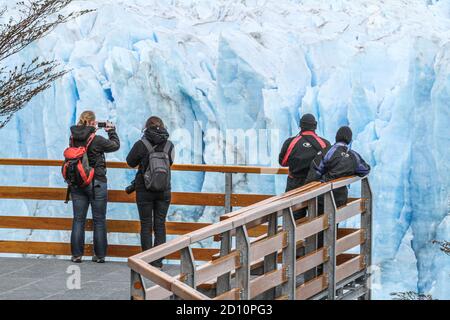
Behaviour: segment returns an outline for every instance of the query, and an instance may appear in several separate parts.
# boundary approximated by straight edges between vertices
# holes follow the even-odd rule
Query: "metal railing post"
[[[240,300],[249,300],[250,298],[250,242],[247,231],[245,226],[241,226],[236,229],[236,248],[240,253],[240,267],[236,271],[236,287],[240,289]]]
[[[226,214],[232,212],[232,204],[233,182],[233,173],[225,173],[225,205],[224,210]],[[231,290],[231,273],[227,273],[218,277],[217,282],[216,295],[220,295],[230,290]],[[231,232],[225,232],[221,234],[221,238],[220,255],[222,257],[228,255],[231,251],[232,241]]]
[[[290,300],[296,300],[296,234],[296,223],[293,215],[292,208],[287,209],[283,210],[283,229],[287,234],[287,246],[283,249],[283,253],[282,258],[283,266],[286,270],[287,281],[282,285],[281,294]]]
[[[218,296],[222,294],[231,290],[231,273],[229,272],[218,277],[217,282],[216,295]],[[220,255],[222,257],[227,255],[231,252],[232,242],[231,232],[229,231],[221,234],[221,238]]]
[[[328,261],[324,265],[324,273],[327,277],[328,283],[328,300],[336,300],[336,207],[334,199],[333,192],[331,191],[326,193],[324,197],[324,211],[328,216],[328,227],[324,234],[324,246],[328,248],[328,252],[329,256]]]
[[[264,258],[264,273],[267,273],[277,269],[277,255],[279,255],[275,252]],[[268,237],[270,237],[276,235],[278,230],[278,213],[274,213],[268,216]],[[276,293],[276,289],[272,288],[265,293],[264,298],[266,300],[271,300],[275,299]]]
[[[195,261],[193,255],[192,249],[190,247],[186,247],[181,250],[181,262],[180,266],[181,276],[181,281],[193,288],[196,288],[196,274]]]
[[[308,237],[305,241],[305,253],[308,254],[318,249],[318,236],[317,234],[310,237]],[[308,201],[308,217],[309,219],[313,219],[317,217],[318,215],[318,199],[317,197]],[[313,268],[305,273],[304,277],[304,281],[306,282],[310,280],[311,280],[317,276],[317,268]]]
[[[364,300],[371,300],[370,278],[370,274],[368,274],[367,269],[371,267],[372,263],[372,239],[373,203],[373,197],[372,192],[368,178],[368,176],[361,181],[361,195],[364,200],[365,198],[365,209],[361,216],[361,228],[365,230],[366,237],[365,241],[361,246],[361,253],[364,257],[365,269],[365,282],[366,292],[364,296]]]
[[[145,300],[146,298],[146,289],[141,275],[133,270],[131,270],[131,280],[130,299],[133,300]]]
[[[233,178],[232,180],[233,174],[231,173],[225,173],[225,213],[229,213],[232,212],[232,202],[233,184]]]

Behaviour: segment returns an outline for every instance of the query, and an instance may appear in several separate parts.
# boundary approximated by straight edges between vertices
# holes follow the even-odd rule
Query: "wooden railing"
[[[372,196],[368,178],[349,177],[326,183],[314,183],[282,195],[273,197],[225,215],[221,221],[179,237],[167,243],[129,258],[127,263],[131,269],[131,299],[162,299],[172,297],[191,300],[207,300],[292,299],[370,299],[367,268],[371,263],[372,213]],[[220,253],[204,264],[198,265],[194,250],[197,243],[210,238],[220,239],[221,243]],[[344,207],[336,208],[333,195],[333,190],[352,184],[361,180],[361,198],[351,199]],[[171,276],[153,267],[148,263],[171,255],[178,251],[181,257],[180,272],[177,276]],[[338,224],[359,215],[361,227],[357,229],[338,228]],[[293,212],[302,208],[308,208],[308,216],[298,221],[294,220]],[[249,230],[260,226],[268,227],[264,235],[250,235]],[[151,280],[157,285],[147,289],[143,278]],[[324,213],[318,211],[319,201],[324,201]],[[323,234],[323,246],[319,246],[318,237]],[[359,247],[359,253],[350,253],[348,251]]]
[[[178,171],[207,172],[225,173],[225,193],[176,192],[172,192],[172,204],[187,206],[205,206],[224,207],[226,213],[231,212],[233,207],[246,207],[271,197],[273,195],[243,194],[234,194],[232,186],[233,173],[260,174],[287,174],[287,169],[259,167],[206,165],[174,165],[171,170]],[[71,218],[13,216],[0,216],[0,229],[51,230],[70,231],[73,223]],[[59,255],[70,255],[70,243],[20,241],[0,241],[0,253]],[[0,199],[39,200],[62,201],[66,199],[66,188],[32,187],[0,186]],[[0,166],[60,167],[63,161],[55,160],[15,159],[0,159]],[[206,223],[184,222],[167,222],[167,231],[168,235],[184,235],[210,225]],[[139,221],[107,220],[107,229],[109,233],[139,233],[140,227]],[[140,246],[121,245],[109,245],[108,250],[108,256],[126,258],[140,252]],[[135,203],[135,195],[129,195],[121,190],[109,190],[108,201],[116,203]],[[196,259],[202,261],[208,261],[220,251],[215,248],[196,248],[192,250]],[[267,231],[267,227],[262,225],[248,231],[253,236],[261,236]],[[107,162],[108,168],[117,169],[130,169],[124,162]],[[84,253],[88,256],[93,254],[92,244],[87,244]],[[180,255],[177,251],[166,257],[169,259],[179,259]],[[92,231],[92,220],[88,220],[86,227],[87,231]],[[71,212],[71,206],[66,209]]]
[[[174,240],[143,253],[139,246],[121,245],[109,245],[108,257],[130,257],[128,262],[132,272],[131,296],[135,299],[161,299],[172,297],[187,299],[315,299],[323,298],[338,299],[361,297],[370,299],[370,291],[366,285],[367,271],[371,258],[371,241],[372,197],[368,178],[347,178],[325,184],[314,183],[279,196],[232,193],[232,179],[234,173],[258,174],[287,174],[286,169],[251,167],[195,165],[174,165],[173,171],[220,172],[225,174],[225,193],[196,193],[176,192],[172,193],[172,204],[183,205],[224,207],[226,212],[217,223],[167,222],[167,233],[178,236]],[[0,229],[51,230],[71,231],[72,219],[51,217],[0,216]],[[70,255],[69,243],[18,241],[0,241],[0,253],[60,255]],[[64,201],[66,188],[26,187],[0,187],[0,199],[45,200]],[[335,208],[332,190],[361,181],[361,198],[350,199],[345,207]],[[174,278],[147,264],[162,257],[169,259],[180,259],[180,274]],[[109,233],[138,233],[140,229],[139,221],[107,220]],[[48,160],[0,159],[0,166],[62,166],[62,161]],[[110,190],[109,202],[134,203],[135,197],[120,190]],[[338,229],[337,224],[357,215],[361,215],[361,229]],[[220,242],[220,248],[198,248],[197,243],[210,238]],[[293,212],[302,208],[308,208],[308,217],[297,221],[293,220]],[[125,163],[109,162],[108,168],[129,169]],[[325,207],[324,214],[318,212],[318,200],[324,197]],[[143,276],[158,284],[150,288],[145,287]],[[324,245],[319,248],[317,238],[324,233]],[[92,245],[88,244],[85,249],[86,255],[93,255]],[[92,221],[88,220],[86,226],[87,231],[92,231]],[[359,253],[348,253],[348,250],[360,247]],[[207,262],[198,267],[197,262]],[[234,206],[242,209],[233,211]]]

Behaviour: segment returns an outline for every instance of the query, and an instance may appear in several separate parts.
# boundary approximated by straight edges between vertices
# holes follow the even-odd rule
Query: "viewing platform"
[[[256,167],[193,165],[173,165],[173,171],[215,172],[224,174],[224,193],[172,192],[172,205],[224,207],[225,214],[215,223],[180,222],[167,222],[167,233],[176,237],[165,244],[142,253],[140,247],[127,244],[109,245],[107,257],[128,258],[128,264],[112,262],[94,265],[87,256],[85,263],[78,265],[81,269],[81,290],[72,290],[67,287],[68,267],[75,265],[66,260],[18,258],[0,258],[0,299],[102,299],[121,299],[154,300],[178,298],[185,299],[215,299],[238,300],[261,299],[370,299],[367,268],[371,263],[372,217],[372,196],[368,178],[350,177],[327,183],[314,183],[282,195],[240,194],[233,193],[233,175],[238,173],[255,174],[286,175],[287,169]],[[0,229],[71,231],[72,218],[7,216],[0,212]],[[0,240],[0,253],[9,254],[70,256],[70,244],[58,242],[4,241]],[[30,187],[9,187],[0,187],[0,199],[65,201],[66,188]],[[349,199],[347,206],[336,208],[332,190],[356,183],[361,183],[361,197]],[[108,220],[108,233],[139,233],[139,221]],[[0,159],[0,166],[62,166],[62,161],[46,160]],[[109,202],[135,203],[134,196],[119,190],[109,190]],[[162,257],[180,262],[167,266],[162,270],[151,267],[149,263]],[[360,216],[360,227],[352,229],[337,227],[345,221]],[[308,217],[295,221],[292,212],[308,207]],[[110,162],[107,167],[117,169],[129,169],[125,163]],[[92,255],[92,244],[86,244],[86,256]],[[319,212],[319,198],[324,200],[324,212]],[[86,229],[92,232],[92,221],[88,220]],[[323,234],[323,246],[318,242],[319,234]],[[209,248],[198,244],[205,241],[211,244]]]

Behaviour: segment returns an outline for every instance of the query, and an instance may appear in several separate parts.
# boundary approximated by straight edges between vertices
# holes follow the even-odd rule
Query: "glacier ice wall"
[[[80,0],[73,3],[73,8],[96,8],[96,12],[60,27],[47,37],[11,59],[11,63],[29,59],[34,56],[59,59],[72,71],[46,92],[37,97],[0,132],[0,157],[40,158],[59,159],[68,139],[68,128],[83,110],[93,109],[99,118],[116,121],[123,146],[120,151],[108,156],[108,160],[123,160],[134,142],[140,135],[144,120],[153,113],[166,120],[170,129],[184,129],[201,137],[199,147],[186,142],[183,134],[176,135],[179,163],[223,163],[227,152],[222,140],[210,132],[224,133],[229,129],[261,129],[277,132],[278,140],[268,145],[267,158],[275,165],[280,142],[296,133],[300,114],[313,112],[319,119],[319,133],[332,140],[339,126],[349,124],[355,132],[354,146],[373,167],[371,180],[375,197],[374,257],[382,287],[374,287],[376,298],[389,298],[389,292],[409,290],[432,294],[439,299],[450,298],[450,261],[430,241],[450,239],[450,147],[450,2],[417,0],[405,1],[299,1],[152,0]],[[2,168],[0,183],[6,185],[63,186],[57,168]],[[56,216],[70,215],[70,210],[61,204],[11,201],[1,201],[1,214]],[[181,173],[174,177],[174,189],[181,191],[218,191],[223,178],[217,174]],[[254,177],[242,175],[235,182],[235,189],[242,192],[279,193],[283,191],[284,177]],[[217,211],[200,208],[172,208],[171,220],[209,220],[216,219]],[[9,231],[5,236],[15,238],[67,240],[67,234],[51,234]],[[123,188],[132,178],[133,172],[116,171],[109,173],[111,188]],[[133,207],[116,205],[111,207],[110,218],[138,218]],[[239,164],[249,163],[246,156],[232,149]]]

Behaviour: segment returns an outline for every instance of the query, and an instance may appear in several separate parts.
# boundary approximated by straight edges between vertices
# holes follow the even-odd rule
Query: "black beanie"
[[[352,140],[352,132],[351,128],[347,126],[342,126],[338,131],[336,135],[336,142],[343,142],[347,144],[350,144]]]
[[[317,122],[313,114],[306,114],[301,118],[300,125],[301,129],[304,131],[311,130],[313,131],[317,129]]]

